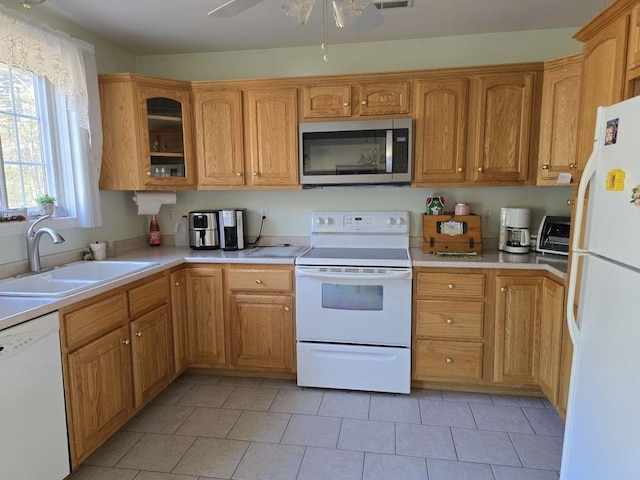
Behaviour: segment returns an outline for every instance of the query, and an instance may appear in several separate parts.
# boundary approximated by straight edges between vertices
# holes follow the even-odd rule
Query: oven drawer
[[[293,287],[293,274],[292,270],[246,269],[229,268],[227,276],[228,288],[231,290],[256,291],[291,291]]]
[[[465,302],[426,300],[416,300],[416,337],[436,337],[482,339],[483,335],[484,302],[476,301]]]
[[[427,340],[417,339],[415,347],[416,360],[414,376],[416,380],[443,380],[449,378],[475,380],[481,380],[483,375],[483,343],[449,341]]]
[[[405,348],[311,343],[297,342],[297,377],[298,385],[302,386],[400,393],[410,393],[411,349]]]
[[[450,298],[455,297],[464,297],[484,299],[485,274],[449,273],[419,273],[417,276],[417,282],[416,293],[419,298],[426,297]]]

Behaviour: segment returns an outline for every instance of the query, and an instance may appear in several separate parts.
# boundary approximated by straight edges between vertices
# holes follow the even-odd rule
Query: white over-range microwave
[[[412,166],[412,119],[408,118],[377,120],[301,123],[299,127],[300,169],[300,180],[303,187],[311,187],[337,185],[353,185],[382,184],[407,185],[411,182]]]

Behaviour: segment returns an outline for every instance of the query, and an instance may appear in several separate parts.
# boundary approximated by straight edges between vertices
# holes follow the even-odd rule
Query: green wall
[[[377,72],[535,61],[553,58],[580,51],[582,45],[571,38],[576,29],[515,32],[348,45],[330,45],[330,62],[323,62],[319,46],[231,52],[138,57],[69,22],[48,14],[36,7],[28,15],[34,19],[95,45],[99,73],[136,71],[140,73],[162,77],[191,80],[209,80]],[[483,226],[485,236],[497,237],[497,221],[499,208],[503,206],[527,206],[532,208],[532,221],[535,226],[543,214],[569,215],[569,209],[565,203],[572,193],[568,187],[520,187],[436,189],[378,188],[333,188],[298,191],[213,191],[177,192],[178,203],[170,210],[175,219],[191,210],[207,208],[243,207],[249,208],[249,233],[256,236],[259,225],[259,208],[269,208],[269,221],[264,225],[263,235],[306,236],[309,232],[309,214],[314,209],[405,209],[413,212],[412,236],[419,236],[419,215],[423,210],[426,197],[436,191],[445,195],[449,205],[458,202],[470,203],[473,212],[480,212],[483,206],[494,206],[494,223]],[[95,229],[73,229],[63,232],[67,241],[60,246],[52,245],[45,239],[42,243],[42,254],[78,249],[95,240],[119,240],[143,235],[147,232],[148,218],[136,216],[131,192],[102,192],[103,227]],[[3,247],[0,251],[0,264],[26,259],[26,251],[23,236],[0,237]],[[169,219],[167,207],[162,207],[159,217],[163,233],[172,233],[176,221]],[[19,2],[0,0],[7,8],[20,9]]]

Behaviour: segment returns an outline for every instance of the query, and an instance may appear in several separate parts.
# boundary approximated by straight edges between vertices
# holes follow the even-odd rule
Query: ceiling
[[[228,0],[47,0],[42,4],[34,7],[65,18],[136,55],[153,55],[208,52],[319,45],[322,37],[322,0],[317,0],[307,24],[303,27],[281,12],[282,0],[265,0],[235,17],[223,19],[207,16],[209,11],[223,4]],[[420,38],[570,27],[577,30],[610,4],[611,0],[414,0],[411,8],[383,10],[384,24],[368,32],[358,32],[352,27],[339,29],[330,21],[329,38],[331,44],[400,40]]]

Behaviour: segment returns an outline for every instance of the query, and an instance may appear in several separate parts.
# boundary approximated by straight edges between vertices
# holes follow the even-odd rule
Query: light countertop
[[[297,256],[304,250],[299,247],[281,248],[271,251],[258,252],[254,249],[235,251],[209,250],[194,250],[186,247],[162,246],[153,248],[146,247],[115,256],[113,260],[147,261],[158,263],[151,268],[109,281],[101,283],[71,295],[59,298],[27,297],[0,297],[0,330],[7,328],[57,310],[61,308],[140,279],[183,264],[204,263],[219,264],[224,263],[247,264],[276,264],[293,265]],[[548,271],[562,279],[566,278],[567,257],[531,253],[522,255],[493,251],[485,252],[477,258],[451,258],[435,257],[431,254],[423,254],[418,247],[410,250],[413,267],[482,268],[531,269]]]

